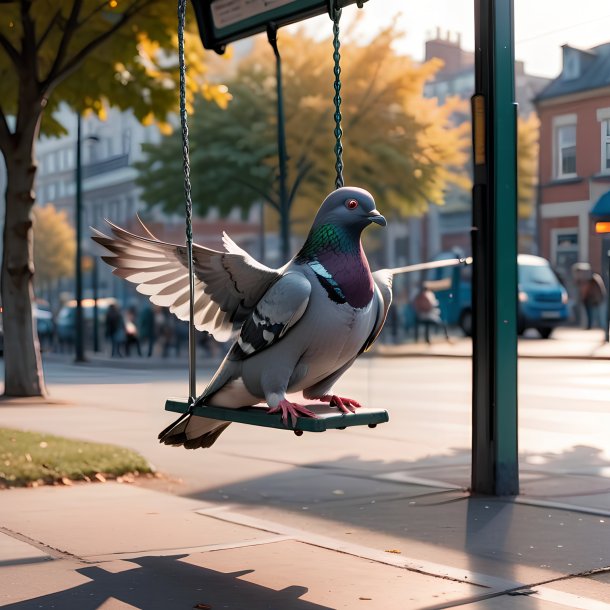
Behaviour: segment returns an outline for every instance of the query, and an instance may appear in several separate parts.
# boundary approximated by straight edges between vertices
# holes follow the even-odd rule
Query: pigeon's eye
[[[357,208],[358,206],[358,201],[354,199],[348,199],[347,201],[346,199],[345,205],[348,209],[353,210]]]

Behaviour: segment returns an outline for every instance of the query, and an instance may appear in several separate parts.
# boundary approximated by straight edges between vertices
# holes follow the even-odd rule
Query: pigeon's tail
[[[224,422],[215,420],[186,413],[184,414],[159,434],[159,439],[161,443],[173,446],[183,446],[187,449],[210,448],[220,435],[230,424],[230,422]]]

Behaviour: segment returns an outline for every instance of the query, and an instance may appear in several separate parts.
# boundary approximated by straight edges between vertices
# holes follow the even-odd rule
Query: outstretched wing
[[[311,285],[308,279],[302,274],[289,272],[283,276],[270,287],[242,326],[239,336],[228,355],[228,360],[243,360],[265,349],[280,340],[300,319],[306,310],[311,292]]]
[[[266,291],[280,276],[280,272],[260,264],[224,234],[222,239],[227,252],[218,251],[194,244],[193,249],[195,327],[207,331],[220,341],[227,341],[247,317]],[[129,232],[107,221],[114,236],[109,237],[94,229],[92,238],[112,253],[101,258],[114,268],[114,274],[136,284],[138,292],[149,296],[152,303],[166,307],[181,320],[188,320],[190,299],[187,254],[186,246],[167,243],[157,239],[144,227],[149,237],[142,237]]]

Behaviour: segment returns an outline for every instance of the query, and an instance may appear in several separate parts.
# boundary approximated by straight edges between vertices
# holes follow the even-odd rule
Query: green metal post
[[[76,240],[75,281],[75,296],[76,300],[75,317],[75,362],[85,362],[84,347],[84,324],[82,304],[83,293],[82,274],[82,150],[81,115],[79,111],[77,118],[76,166],[75,180],[76,184],[75,210]]]
[[[519,492],[517,441],[517,193],[516,166],[516,105],[514,101],[514,67],[513,0],[475,0],[475,52],[476,92],[473,98],[473,145],[474,153],[473,232],[472,239],[474,263],[473,278],[473,413],[472,490],[478,493],[497,495],[513,495]]]
[[[277,44],[277,26],[273,23],[269,23],[267,27],[267,32],[268,40],[273,49],[276,60],[277,109],[277,139],[278,143],[279,183],[280,221],[280,233],[282,264],[286,262],[290,259],[290,243],[289,206],[287,190],[287,154],[285,132],[285,124],[283,100],[282,71],[281,58]]]

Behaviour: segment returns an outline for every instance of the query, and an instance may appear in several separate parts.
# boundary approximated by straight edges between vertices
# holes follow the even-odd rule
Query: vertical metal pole
[[[498,495],[513,495],[519,492],[517,441],[517,193],[516,168],[516,106],[514,100],[513,0],[475,0],[475,95],[472,102],[473,112],[474,183],[473,192],[473,229],[472,240],[474,264],[473,277],[473,402],[472,491],[479,493]]]
[[[184,182],[186,229],[186,247],[189,283],[189,330],[188,334],[189,356],[189,405],[193,405],[197,396],[196,385],[196,344],[194,318],[194,307],[195,285],[193,257],[192,208],[190,173],[188,128],[186,106],[186,70],[184,48],[184,35],[186,4],[186,0],[178,0],[178,26],[180,93],[180,115],[182,134]]]
[[[98,257],[94,254],[92,257],[92,290],[94,302],[93,305],[93,351],[97,353],[100,351],[99,340],[99,322],[98,318],[99,314],[98,303]]]
[[[82,283],[82,171],[81,144],[81,115],[79,111],[77,115],[76,167],[76,173],[75,177],[76,183],[75,213],[76,235],[75,285],[75,296],[76,300],[75,317],[75,362],[85,362],[84,349],[84,339],[82,299],[83,288]]]
[[[277,131],[279,174],[280,225],[280,232],[282,264],[286,262],[290,259],[290,240],[289,207],[286,182],[287,182],[287,154],[285,132],[285,123],[283,97],[282,72],[281,58],[277,44],[277,25],[272,22],[267,25],[267,35],[269,43],[273,49],[276,60],[277,115]]]

